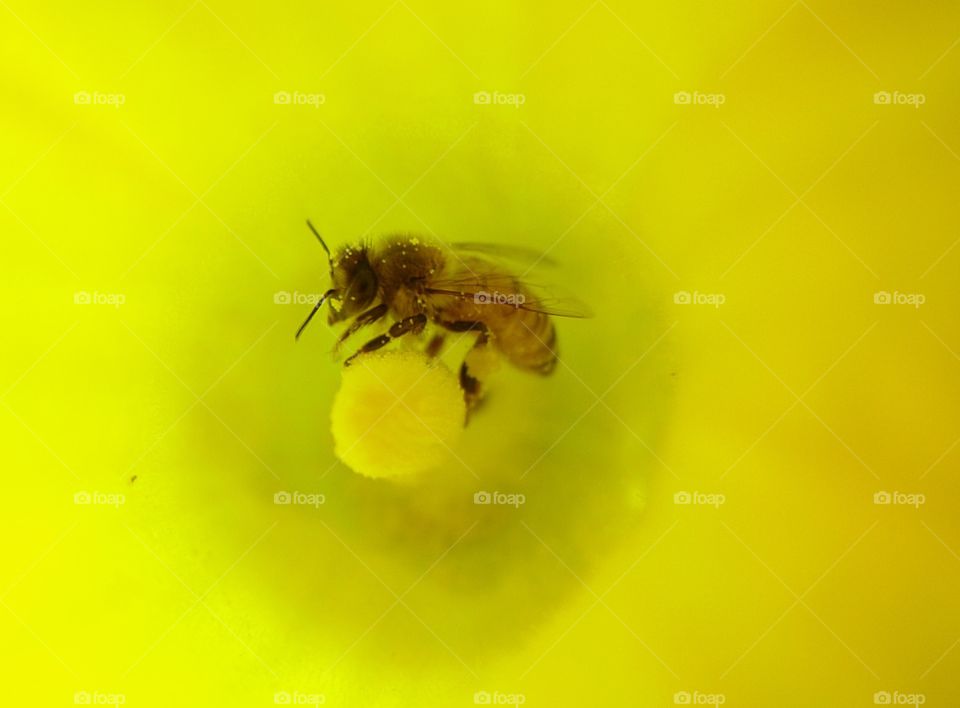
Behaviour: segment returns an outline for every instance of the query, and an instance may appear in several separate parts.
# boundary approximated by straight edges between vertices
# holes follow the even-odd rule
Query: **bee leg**
[[[424,350],[426,355],[431,358],[438,356],[445,342],[445,337],[440,334],[436,334],[430,341]]]
[[[423,330],[427,322],[427,316],[422,313],[402,319],[396,322],[392,325],[386,334],[382,334],[367,342],[359,349],[344,361],[344,366],[349,366],[354,359],[361,354],[374,351],[384,346],[394,339],[398,338],[403,335],[412,332],[416,334]]]
[[[356,316],[349,326],[341,335],[334,346],[335,351],[351,336],[363,327],[373,323],[382,318],[387,313],[388,309],[387,304],[380,304]]]
[[[456,332],[477,331],[478,335],[473,346],[467,354],[460,368],[459,377],[460,385],[464,393],[464,397],[467,407],[467,419],[474,409],[482,402],[483,394],[483,387],[481,377],[481,370],[490,368],[482,366],[482,359],[490,340],[489,330],[483,322],[459,321],[445,324],[446,328]]]

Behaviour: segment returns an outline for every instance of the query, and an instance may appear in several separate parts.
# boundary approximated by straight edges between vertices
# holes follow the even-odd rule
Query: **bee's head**
[[[360,313],[372,304],[378,293],[378,280],[370,261],[366,245],[343,247],[332,261],[332,287],[336,294],[335,299],[340,303],[338,307],[331,306],[328,322],[333,324]]]
[[[319,233],[308,219],[307,224],[327,254],[331,280],[331,288],[318,299],[314,307],[296,333],[297,339],[317,312],[326,301],[339,300],[340,306],[335,308],[331,302],[328,320],[331,325],[361,312],[371,304],[378,294],[378,281],[368,255],[368,248],[365,243],[355,247],[344,247],[338,252],[337,257],[333,258],[329,249]]]

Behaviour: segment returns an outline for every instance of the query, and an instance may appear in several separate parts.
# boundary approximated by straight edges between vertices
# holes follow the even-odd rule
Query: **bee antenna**
[[[320,243],[327,256],[331,277],[333,276],[333,263],[330,250],[317,230],[313,225],[309,219],[307,219],[306,223],[308,227],[312,232]]]
[[[303,331],[328,297],[335,296],[337,291],[334,289],[329,290],[321,296],[305,320],[297,330],[295,337],[298,340]]]

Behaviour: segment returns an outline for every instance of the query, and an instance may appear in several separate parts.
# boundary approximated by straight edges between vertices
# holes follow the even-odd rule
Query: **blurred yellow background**
[[[490,4],[463,7],[426,0],[351,3],[350,8],[310,3],[197,2],[80,4],[3,0],[0,195],[5,316],[1,413],[6,453],[0,618],[7,704],[269,705],[284,701],[344,706],[599,705],[857,706],[880,702],[960,706],[960,484],[960,361],[958,191],[960,184],[960,6],[938,3],[735,2]],[[327,418],[340,371],[327,355],[334,335],[320,320],[295,347],[292,334],[326,281],[326,262],[303,222],[308,217],[336,245],[395,230],[539,248],[564,264],[562,279],[598,312],[593,320],[558,323],[562,366],[546,381],[505,370],[457,449],[458,463],[418,486],[358,478],[334,459]],[[472,504],[479,490],[524,494],[519,507]],[[286,491],[302,503],[274,503]]]

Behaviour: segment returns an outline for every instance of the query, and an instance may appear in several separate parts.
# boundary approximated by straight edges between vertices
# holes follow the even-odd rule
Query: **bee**
[[[309,219],[307,225],[327,254],[331,286],[317,302],[296,333],[297,340],[324,303],[329,303],[328,324],[348,323],[336,342],[335,351],[359,331],[389,317],[391,323],[385,332],[367,341],[343,361],[347,367],[359,356],[379,349],[404,336],[422,337],[430,324],[439,332],[424,347],[429,356],[436,356],[443,347],[446,333],[474,334],[475,340],[460,367],[459,380],[470,410],[482,396],[483,360],[491,348],[518,369],[546,376],[554,371],[557,363],[557,336],[552,316],[581,318],[590,316],[589,310],[577,300],[556,298],[525,279],[525,270],[509,264],[510,260],[524,259],[549,263],[545,256],[521,248],[472,243],[446,245],[409,235],[390,235],[377,242],[343,246],[334,256]]]

